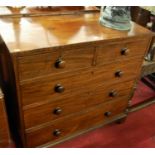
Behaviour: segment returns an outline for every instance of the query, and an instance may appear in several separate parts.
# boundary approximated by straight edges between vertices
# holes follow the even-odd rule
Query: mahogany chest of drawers
[[[8,17],[0,21],[1,42],[0,47],[3,82],[6,84],[5,87],[8,96],[13,103],[9,105],[12,118],[12,126],[16,140],[20,147],[49,147],[63,141],[92,129],[119,119],[126,117],[127,113],[127,109],[131,94],[134,85],[139,76],[140,71],[145,52],[148,50],[152,37],[152,33],[144,28],[133,23],[130,31],[119,31],[106,28],[100,25],[98,21],[99,15],[97,12],[92,14],[83,14],[71,15],[31,17]]]
[[[11,143],[9,130],[7,117],[6,112],[4,101],[4,97],[0,88],[0,148],[6,147],[10,147],[10,145]]]

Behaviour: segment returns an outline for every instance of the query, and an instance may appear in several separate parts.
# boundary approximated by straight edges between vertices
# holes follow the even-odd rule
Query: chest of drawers
[[[4,101],[4,97],[0,88],[0,148],[6,147],[10,147],[11,145],[10,135],[9,130],[7,117],[6,112]]]
[[[52,16],[21,18],[7,18],[1,21],[0,29],[1,31],[1,65],[2,67],[1,72],[7,95],[13,103],[9,105],[12,118],[12,126],[16,141],[21,147],[48,147],[97,127],[111,122],[121,118],[126,117],[128,104],[133,87],[136,81],[139,77],[141,66],[145,53],[148,49],[152,38],[151,32],[132,22],[132,27],[130,31],[118,31],[103,27],[98,23],[99,13],[93,14],[66,15],[58,16]],[[5,21],[9,20],[12,23],[13,27]]]

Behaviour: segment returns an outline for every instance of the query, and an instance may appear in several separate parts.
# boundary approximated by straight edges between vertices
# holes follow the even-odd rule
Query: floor
[[[154,148],[155,146],[155,105],[152,105],[148,107],[136,112],[134,112],[130,114],[125,122],[121,124],[116,124],[114,123],[84,134],[73,139],[60,144],[55,147],[60,148]],[[132,100],[132,104],[136,104],[143,100],[147,99],[151,97],[155,96],[155,92],[150,89],[141,82],[139,82],[137,91],[136,92]]]

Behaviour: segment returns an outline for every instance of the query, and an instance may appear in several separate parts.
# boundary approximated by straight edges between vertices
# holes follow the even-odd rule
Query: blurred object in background
[[[95,6],[18,6],[20,7],[16,6],[0,6],[0,17],[4,16],[19,15],[21,16],[24,15],[28,16],[33,15],[49,14],[51,15],[53,13],[58,13],[62,14],[67,12],[68,13],[73,13],[74,11],[76,12],[80,11],[78,12],[93,12],[91,13],[98,11],[99,13],[99,9]]]
[[[143,7],[137,6],[132,6],[131,9],[131,16],[133,21],[149,29],[154,32],[155,32],[155,6],[141,6]],[[143,83],[144,83],[152,89],[155,90],[155,87],[153,83],[155,82],[155,72],[154,74],[155,68],[155,36],[152,41],[152,45],[150,47],[149,51],[146,56],[145,59],[146,61],[144,62],[143,69],[145,73],[145,77],[142,78]],[[145,78],[146,77],[148,78]],[[147,79],[149,80],[146,80]]]
[[[131,21],[130,11],[130,7],[128,6],[102,6],[101,9],[100,21],[101,25],[114,29],[121,30],[130,30],[131,26],[130,20]]]
[[[82,10],[86,7],[82,6],[37,6],[35,7],[30,7],[32,8],[39,11],[71,11],[78,10]]]
[[[21,11],[26,7],[24,6],[7,6],[7,7],[12,13],[17,14],[21,13]]]
[[[155,32],[155,6],[145,6],[141,7],[137,6],[133,6],[132,8],[131,6],[131,16],[133,21],[149,29],[154,32]],[[151,46],[150,50],[146,56],[146,58],[144,58],[148,61],[155,61],[155,38],[152,42],[152,46]]]
[[[131,17],[133,21],[145,27],[146,27],[147,24],[150,20],[150,12],[138,6],[132,6],[131,9]]]

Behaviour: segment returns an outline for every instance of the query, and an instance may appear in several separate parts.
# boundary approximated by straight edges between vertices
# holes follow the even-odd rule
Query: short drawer
[[[149,38],[144,38],[140,40],[139,40],[134,39],[133,41],[128,41],[116,42],[108,44],[104,44],[97,47],[98,56],[97,59],[97,65],[100,65],[108,63],[112,61],[118,60],[119,59],[123,60],[124,59],[130,59],[132,57],[142,58],[148,47],[149,40],[147,39]]]
[[[49,122],[77,112],[93,106],[102,104],[107,101],[114,101],[120,98],[125,96],[129,96],[132,87],[134,82],[133,81],[129,81],[129,82],[122,83],[114,85],[103,86],[99,86],[93,90],[95,91],[76,94],[72,96],[68,96],[66,97],[62,100],[53,101],[49,101],[49,103],[38,106],[35,106],[24,110],[24,116],[25,128],[29,128]]]
[[[113,102],[108,102],[99,106],[93,107],[81,112],[58,120],[53,122],[52,124],[45,126],[40,126],[40,128],[32,128],[28,130],[26,130],[26,135],[27,147],[36,147],[44,144],[50,142],[55,142],[56,140],[60,140],[71,135],[90,128],[103,124],[104,122],[109,120],[124,112],[127,106],[127,104],[128,98],[126,97]]]
[[[52,76],[21,84],[20,95],[23,106],[29,105],[32,104],[41,104],[47,101],[50,101],[63,100],[64,98],[72,96],[72,94],[79,93],[89,92],[91,92],[98,86],[105,86],[111,84],[122,83],[126,81],[132,80],[136,77],[141,65],[142,61],[141,59],[131,59],[128,61],[121,61],[107,65],[99,67],[95,67],[84,71],[75,73],[71,76],[67,74],[61,77],[61,76],[55,77],[57,76]]]
[[[49,75],[49,74],[53,75],[62,73],[66,72],[75,71],[81,68],[86,68],[91,66],[93,61],[94,52],[94,48],[90,47],[92,48],[73,49],[75,50],[61,51],[62,50],[53,51],[49,49],[44,51],[45,53],[43,54],[33,55],[21,57],[18,57],[18,66],[19,78],[21,81],[37,77]]]

